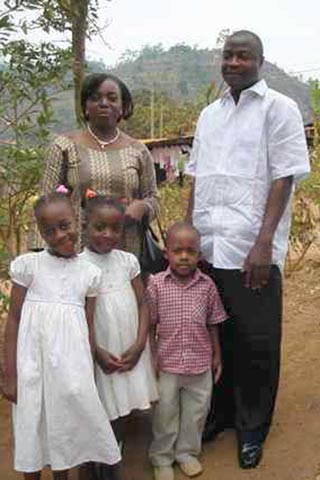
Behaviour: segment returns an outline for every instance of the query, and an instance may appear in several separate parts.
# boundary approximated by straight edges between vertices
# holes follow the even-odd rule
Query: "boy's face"
[[[190,277],[196,269],[200,256],[200,241],[198,235],[192,229],[184,228],[186,229],[177,230],[170,233],[167,243],[166,254],[171,269],[177,277],[184,279]]]
[[[48,205],[42,207],[37,220],[40,232],[52,253],[64,257],[69,257],[75,255],[75,246],[78,238],[74,216],[72,209],[66,202],[53,202]]]

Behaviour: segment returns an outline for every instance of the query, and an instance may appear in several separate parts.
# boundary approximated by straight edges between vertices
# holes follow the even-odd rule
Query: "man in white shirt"
[[[287,250],[291,216],[291,200],[294,184],[309,173],[309,160],[301,115],[294,101],[268,87],[265,81],[260,79],[260,70],[264,60],[262,42],[258,36],[249,31],[238,31],[227,38],[222,54],[222,74],[229,88],[222,98],[214,102],[203,110],[198,121],[191,158],[185,172],[195,177],[187,215],[201,233],[203,258],[210,264],[209,272],[217,284],[230,318],[221,329],[224,363],[224,377],[215,390],[214,424],[206,425],[209,436],[229,426],[235,426],[238,436],[239,463],[242,468],[254,468],[262,457],[263,443],[268,433],[272,418],[279,379],[282,299],[281,272]]]

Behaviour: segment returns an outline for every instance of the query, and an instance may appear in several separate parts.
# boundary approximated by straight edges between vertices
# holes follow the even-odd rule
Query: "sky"
[[[320,77],[320,0],[270,0],[266,1],[252,0],[178,0],[99,0],[99,22],[101,26],[107,25],[103,32],[104,41],[98,36],[87,42],[87,56],[91,59],[101,59],[107,65],[114,65],[127,49],[138,50],[144,45],[161,43],[167,48],[178,43],[183,43],[201,48],[214,48],[220,30],[227,29],[233,31],[239,29],[249,29],[260,35],[264,43],[266,59],[278,65],[289,73],[302,74],[305,79],[311,77]]]

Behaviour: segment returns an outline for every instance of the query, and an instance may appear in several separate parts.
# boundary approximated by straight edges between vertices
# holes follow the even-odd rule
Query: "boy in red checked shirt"
[[[150,449],[150,458],[154,468],[155,480],[174,480],[173,462],[177,462],[183,473],[190,477],[198,475],[202,472],[202,467],[198,459],[201,449],[201,436],[210,404],[212,384],[212,369],[215,383],[219,380],[222,368],[220,347],[217,324],[224,321],[227,317],[213,281],[197,268],[200,255],[200,239],[198,231],[188,223],[176,223],[170,228],[167,238],[166,252],[169,265],[167,270],[151,277],[148,282],[147,295],[149,304],[152,329],[151,334],[151,345],[159,375],[159,401],[156,405],[153,422],[153,439]]]

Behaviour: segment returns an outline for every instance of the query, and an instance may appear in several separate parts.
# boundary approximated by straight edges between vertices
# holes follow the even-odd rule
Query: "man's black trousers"
[[[211,268],[207,271],[216,283],[229,318],[220,328],[220,337],[222,346],[223,366],[223,373],[220,382],[215,386],[212,404],[213,408],[208,417],[206,430],[213,421],[217,425],[235,427],[243,441],[250,441],[250,434],[262,435],[261,441],[267,436],[272,419],[279,380],[282,304],[282,278],[278,266],[271,266],[269,285],[259,290],[252,290],[244,287],[244,274],[239,270],[228,270]]]

